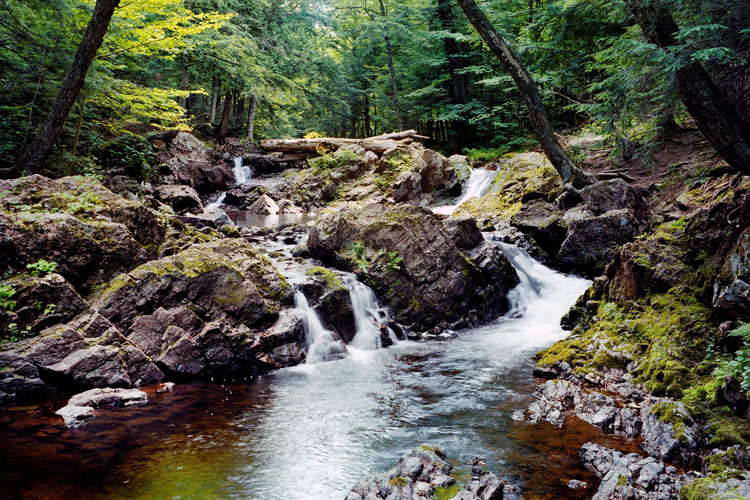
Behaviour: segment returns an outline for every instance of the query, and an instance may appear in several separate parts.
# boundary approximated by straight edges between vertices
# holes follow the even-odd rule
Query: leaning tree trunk
[[[474,0],[456,0],[468,19],[517,85],[526,105],[534,132],[548,158],[559,173],[564,183],[572,183],[576,188],[590,183],[594,180],[592,175],[584,172],[576,167],[559,142],[549,121],[540,93],[534,80],[507,42],[497,32]]]
[[[84,83],[86,75],[90,66],[93,61],[106,33],[115,9],[119,4],[120,0],[97,0],[92,17],[81,41],[71,67],[61,87],[54,104],[46,119],[40,132],[33,142],[29,150],[17,165],[17,171],[22,171],[29,175],[40,171],[55,142]]]
[[[723,93],[702,65],[697,61],[675,71],[675,79],[678,94],[703,134],[716,150],[728,164],[743,174],[750,174],[750,123],[744,120],[732,105],[728,96]],[[664,49],[677,45],[674,34],[680,31],[668,8],[645,4],[642,0],[630,0],[629,6],[647,39],[652,43]]]
[[[247,133],[247,140],[251,147],[254,147],[254,123],[256,111],[257,99],[254,93],[251,97],[250,109],[249,111]]]

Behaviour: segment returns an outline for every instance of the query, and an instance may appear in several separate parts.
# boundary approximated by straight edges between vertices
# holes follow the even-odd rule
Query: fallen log
[[[416,130],[409,130],[403,131],[384,134],[367,138],[366,140],[399,140],[409,138],[414,138],[429,139],[429,137],[418,135]]]
[[[388,139],[384,140],[378,139],[331,138],[306,138],[304,139],[277,139],[261,140],[260,145],[261,149],[267,152],[298,153],[316,154],[322,149],[333,151],[344,145],[355,145],[378,154],[382,153],[389,149],[400,146],[408,145],[412,142],[412,138],[406,138],[399,140]]]

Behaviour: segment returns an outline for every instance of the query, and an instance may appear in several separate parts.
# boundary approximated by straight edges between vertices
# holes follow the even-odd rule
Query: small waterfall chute
[[[205,209],[207,211],[214,211],[218,210],[222,206],[224,202],[226,197],[226,193],[221,193],[217,199],[206,206]]]
[[[239,186],[246,182],[252,178],[252,171],[250,167],[243,165],[243,159],[240,155],[240,157],[234,157],[232,160],[234,165],[232,170],[234,177],[236,186]]]
[[[348,288],[355,321],[356,333],[350,345],[355,348],[362,350],[375,350],[383,347],[383,337],[387,335],[390,345],[398,341],[396,334],[388,325],[391,321],[389,311],[380,305],[373,290],[359,281],[352,275],[347,275],[344,279],[345,286]]]
[[[311,308],[305,296],[301,291],[297,291],[294,296],[295,300],[295,306],[303,315],[306,334],[306,340],[307,348],[306,359],[308,364],[314,364],[339,359],[346,356],[347,350],[345,345],[337,335],[324,327],[316,312]]]
[[[498,172],[482,168],[474,168],[469,179],[465,185],[461,195],[455,204],[436,207],[432,210],[436,213],[448,215],[452,214],[459,206],[469,199],[481,197],[490,187]]]

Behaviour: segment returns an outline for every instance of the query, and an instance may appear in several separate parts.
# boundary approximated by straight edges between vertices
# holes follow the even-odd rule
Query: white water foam
[[[433,212],[441,214],[450,215],[462,204],[466,201],[473,198],[481,197],[490,186],[497,175],[497,171],[480,168],[473,169],[470,177],[464,188],[462,193],[458,200],[455,204],[442,206],[433,208]]]

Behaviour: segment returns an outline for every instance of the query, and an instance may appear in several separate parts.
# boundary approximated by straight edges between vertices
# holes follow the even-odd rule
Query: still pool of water
[[[0,498],[174,499],[341,499],[362,475],[392,467],[401,454],[424,442],[438,444],[459,464],[473,455],[482,456],[494,472],[520,486],[526,499],[587,498],[593,491],[570,491],[565,483],[574,478],[597,483],[576,458],[581,444],[593,439],[619,449],[633,449],[633,444],[599,434],[592,426],[573,420],[562,429],[512,420],[513,412],[527,408],[534,388],[531,357],[536,351],[565,336],[558,326],[559,318],[589,283],[555,273],[509,246],[504,249],[518,270],[522,283],[512,294],[513,312],[489,325],[460,332],[453,339],[403,343],[376,351],[352,350],[346,359],[284,370],[245,384],[222,385],[198,382],[177,385],[172,393],[157,394],[151,391],[148,405],[100,410],[96,418],[77,428],[65,428],[52,412],[65,401],[50,401],[41,406],[0,412]]]

